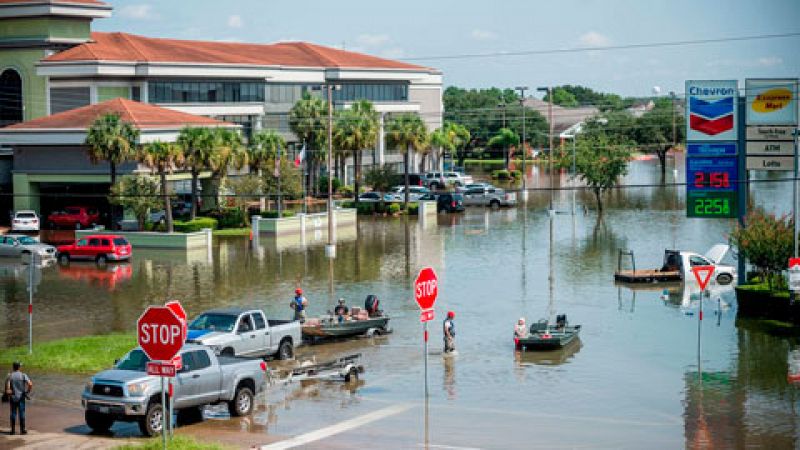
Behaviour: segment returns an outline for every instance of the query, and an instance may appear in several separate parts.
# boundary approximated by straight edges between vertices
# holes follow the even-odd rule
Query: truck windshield
[[[229,332],[233,331],[237,316],[225,314],[214,314],[208,313],[201,315],[191,323],[189,328],[193,330],[197,330],[220,331]]]
[[[146,363],[150,360],[141,349],[136,349],[127,354],[124,358],[117,363],[116,369],[142,372],[146,372]]]

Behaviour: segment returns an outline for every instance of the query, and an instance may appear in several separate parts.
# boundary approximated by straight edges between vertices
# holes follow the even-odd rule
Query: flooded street
[[[357,233],[341,235],[335,261],[325,259],[323,237],[316,236],[305,246],[297,239],[261,239],[255,249],[247,238],[219,238],[211,252],[134,251],[132,263],[99,268],[75,263],[68,267],[48,267],[36,276],[34,341],[73,336],[131,331],[145,306],[179,298],[191,317],[208,308],[237,305],[263,308],[271,318],[290,318],[289,302],[296,287],[302,287],[310,301],[309,315],[325,314],[340,296],[361,307],[367,294],[377,294],[394,330],[390,336],[303,347],[301,356],[316,355],[317,359],[362,352],[366,371],[359,386],[324,383],[275,387],[269,393],[269,407],[244,420],[215,420],[213,409],[198,429],[242,430],[245,443],[269,442],[268,436],[299,436],[339,423],[344,432],[303,442],[306,448],[419,448],[427,444],[432,448],[674,448],[708,445],[715,448],[797,448],[800,431],[797,390],[787,382],[787,360],[798,339],[771,337],[755,322],[737,320],[734,290],[715,285],[704,299],[693,284],[635,290],[613,284],[619,249],[634,250],[637,268],[660,268],[665,248],[704,252],[714,244],[726,241],[734,221],[686,219],[683,187],[635,187],[610,193],[604,219],[598,223],[592,195],[578,191],[572,216],[572,191],[559,191],[555,197],[556,216],[548,216],[549,192],[533,191],[527,208],[494,210],[470,207],[464,215],[439,215],[437,224],[391,218],[360,218]],[[570,323],[583,325],[580,340],[563,351],[545,354],[514,352],[512,326],[522,315],[530,322],[567,313]],[[28,344],[26,272],[10,260],[0,264],[0,343],[7,346]],[[439,275],[439,298],[431,330],[428,419],[423,399],[422,329],[410,286],[420,267],[432,265]],[[788,209],[792,191],[785,183],[763,182],[750,187],[755,203],[777,211]],[[46,377],[55,386],[47,394],[69,404],[78,404],[83,379]],[[456,311],[457,357],[441,357],[441,321],[448,310]],[[625,184],[642,185],[658,182],[658,161],[633,162]],[[530,187],[544,187],[550,184],[540,167],[531,169]],[[670,166],[666,181],[684,181]],[[702,300],[705,316],[698,329],[698,306]],[[348,428],[349,418],[366,425]],[[565,174],[559,184],[569,185]]]

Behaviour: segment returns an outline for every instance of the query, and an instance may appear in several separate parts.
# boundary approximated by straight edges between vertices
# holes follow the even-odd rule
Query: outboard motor
[[[379,304],[379,300],[376,295],[371,295],[366,296],[365,303],[365,308],[369,315],[370,316],[380,315]]]
[[[558,328],[565,328],[567,324],[567,315],[565,314],[560,314],[562,315],[557,315],[556,320],[557,329]]]

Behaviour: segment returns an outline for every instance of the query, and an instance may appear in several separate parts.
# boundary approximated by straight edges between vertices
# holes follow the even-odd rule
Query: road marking
[[[420,442],[419,447],[429,448],[433,448],[447,450],[481,450],[480,448],[474,447],[465,447],[455,446],[436,444],[426,444]]]
[[[261,450],[284,450],[307,444],[316,441],[347,431],[351,430],[381,419],[404,412],[413,406],[409,404],[402,404],[388,407],[329,426],[282,441],[260,447]]]

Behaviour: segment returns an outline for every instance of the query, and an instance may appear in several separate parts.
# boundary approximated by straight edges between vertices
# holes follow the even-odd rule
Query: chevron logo
[[[733,97],[728,97],[715,101],[708,101],[700,99],[694,97],[690,97],[690,125],[691,129],[708,135],[716,135],[732,129],[734,125],[733,120],[734,109],[735,107]]]

